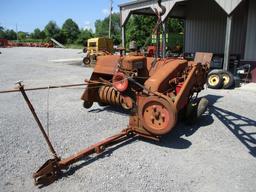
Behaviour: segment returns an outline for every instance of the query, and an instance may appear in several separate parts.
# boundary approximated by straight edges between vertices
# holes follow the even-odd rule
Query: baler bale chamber
[[[114,55],[101,57],[98,58],[95,68],[88,82],[91,82],[85,90],[81,98],[84,100],[84,108],[90,108],[95,101],[102,105],[118,105],[131,111],[129,127],[137,133],[148,137],[157,138],[162,135],[167,134],[175,125],[179,116],[184,116],[192,119],[201,115],[204,110],[207,103],[205,99],[199,102],[196,95],[204,88],[209,67],[208,62],[202,59],[205,58],[211,59],[211,54],[207,53],[199,53],[202,62],[168,58],[162,59],[155,59],[151,57],[145,57],[140,55],[124,56],[118,56]],[[195,106],[193,110],[190,109]],[[197,106],[200,103],[200,107]]]

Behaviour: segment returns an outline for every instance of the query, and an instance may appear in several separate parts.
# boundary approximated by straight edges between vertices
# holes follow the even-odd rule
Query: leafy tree
[[[6,33],[5,38],[9,40],[13,40],[17,39],[17,35],[15,31],[13,30],[6,30],[5,33],[5,35]],[[25,36],[26,38],[26,33]]]
[[[44,32],[45,34],[47,39],[50,40],[52,38],[53,38],[59,41],[63,42],[63,35],[61,33],[60,29],[57,25],[55,21],[50,21],[45,27]]]
[[[9,40],[13,40],[17,39],[17,35],[15,31],[13,30],[7,30],[9,29],[5,30],[1,25],[0,28],[0,38],[8,39]]]
[[[45,39],[46,37],[46,35],[44,31],[41,31],[40,34],[40,39]]]
[[[108,24],[109,22],[108,18],[103,19],[105,20],[96,20],[95,23],[95,36],[104,37],[108,37],[108,26],[109,28]]]
[[[93,37],[93,33],[91,29],[87,30],[89,29],[82,29],[79,35],[78,36],[77,40],[74,42],[77,44],[85,44],[85,43],[88,39]]]
[[[31,32],[31,37],[35,39],[40,39],[41,37],[41,32],[39,28],[36,28],[32,34]]]
[[[131,41],[136,41],[138,47],[146,46],[148,45],[145,45],[147,39],[151,37],[154,28],[157,20],[155,16],[150,17],[148,16],[137,15],[133,15],[129,20],[126,26],[127,31],[126,32],[127,42],[129,42],[125,45],[129,45],[130,40]],[[177,34],[184,31],[184,25],[183,20],[179,19],[172,18],[168,18],[167,23],[167,32]]]
[[[119,45],[121,41],[121,36],[120,19],[120,14],[118,13],[113,13],[112,16],[111,34],[111,36],[112,40],[113,39],[114,44]],[[102,20],[96,20],[95,25],[95,36],[100,37],[108,37],[109,35],[109,17],[107,17]]]
[[[111,32],[111,36],[115,45],[117,45],[121,44],[121,29],[120,24],[121,26],[120,19],[120,14],[118,13],[113,13],[112,16],[112,21]]]
[[[37,28],[34,30],[35,31],[31,33],[30,36],[31,38],[36,39],[45,39],[46,37],[45,32],[40,30],[41,29]]]
[[[6,36],[4,29],[1,25],[0,27],[0,38],[5,38]]]
[[[175,18],[168,18],[167,22],[168,30],[169,32],[178,33],[183,32],[184,30],[184,24],[183,20]]]
[[[21,40],[27,39],[26,38],[27,34],[25,32],[19,31],[17,35],[18,35],[18,39]]]
[[[62,27],[62,30],[61,31],[64,36],[67,43],[70,44],[74,42],[78,37],[79,33],[80,33],[78,25],[71,19],[69,19],[71,18],[67,19],[64,23]]]
[[[149,37],[150,39],[157,19],[153,15],[152,17],[140,15],[133,15],[129,20],[127,24],[126,25],[126,29],[127,45],[132,41],[136,41],[138,48],[143,47],[148,39]]]

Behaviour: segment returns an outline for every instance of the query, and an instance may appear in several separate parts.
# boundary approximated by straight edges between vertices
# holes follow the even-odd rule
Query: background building
[[[251,63],[251,65],[256,65],[256,1],[254,0],[162,0],[162,5],[166,6],[166,12],[162,17],[163,22],[165,22],[167,17],[183,18],[185,22],[184,45],[184,52],[198,52],[196,51],[212,52],[216,54],[223,54],[223,68],[226,69],[230,68],[230,56],[235,55],[241,60],[241,63]],[[131,14],[147,14],[154,15],[154,8],[160,9],[156,0],[142,0],[138,1],[133,1],[120,5],[123,47],[125,42],[125,25]]]

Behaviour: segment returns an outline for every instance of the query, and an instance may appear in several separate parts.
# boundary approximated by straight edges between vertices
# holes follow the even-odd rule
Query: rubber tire
[[[84,65],[88,66],[89,64],[90,66],[91,61],[92,60],[88,57],[84,57],[83,61]]]
[[[204,98],[199,98],[196,102],[192,103],[190,102],[185,109],[185,123],[189,125],[194,125],[197,121],[207,109],[208,105],[208,101],[207,99],[203,97]]]
[[[83,107],[87,109],[91,108],[93,104],[93,102],[89,101],[84,101],[83,103]]]
[[[208,88],[215,89],[219,89],[223,87],[223,79],[221,74],[219,73],[209,73],[207,77],[207,84]],[[214,78],[212,77],[217,77],[217,83],[214,85],[213,86],[210,82],[211,78]]]
[[[194,125],[196,123],[197,119],[197,103],[189,103],[186,108],[185,115],[185,123],[188,125]]]
[[[215,73],[220,73],[220,74],[224,71],[221,69],[215,69],[211,70],[208,74],[209,75]]]
[[[233,87],[235,82],[234,79],[234,78],[233,74],[227,71],[222,71],[221,73],[223,81],[223,85],[222,88],[225,89],[229,89]],[[225,77],[228,81],[226,83],[225,81]]]
[[[204,114],[207,109],[209,102],[205,97],[204,97],[200,98],[200,99],[197,104],[197,119],[201,117],[202,115],[203,114]]]

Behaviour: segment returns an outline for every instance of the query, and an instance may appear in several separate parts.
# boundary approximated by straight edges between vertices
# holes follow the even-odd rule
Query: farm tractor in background
[[[87,44],[87,45],[83,50],[84,54],[85,52],[85,58],[84,56],[83,61],[84,65],[88,66],[89,65],[95,63],[98,56],[111,55],[113,51],[113,43],[112,39],[107,38],[103,37],[96,37],[98,38],[94,38],[88,39]]]

